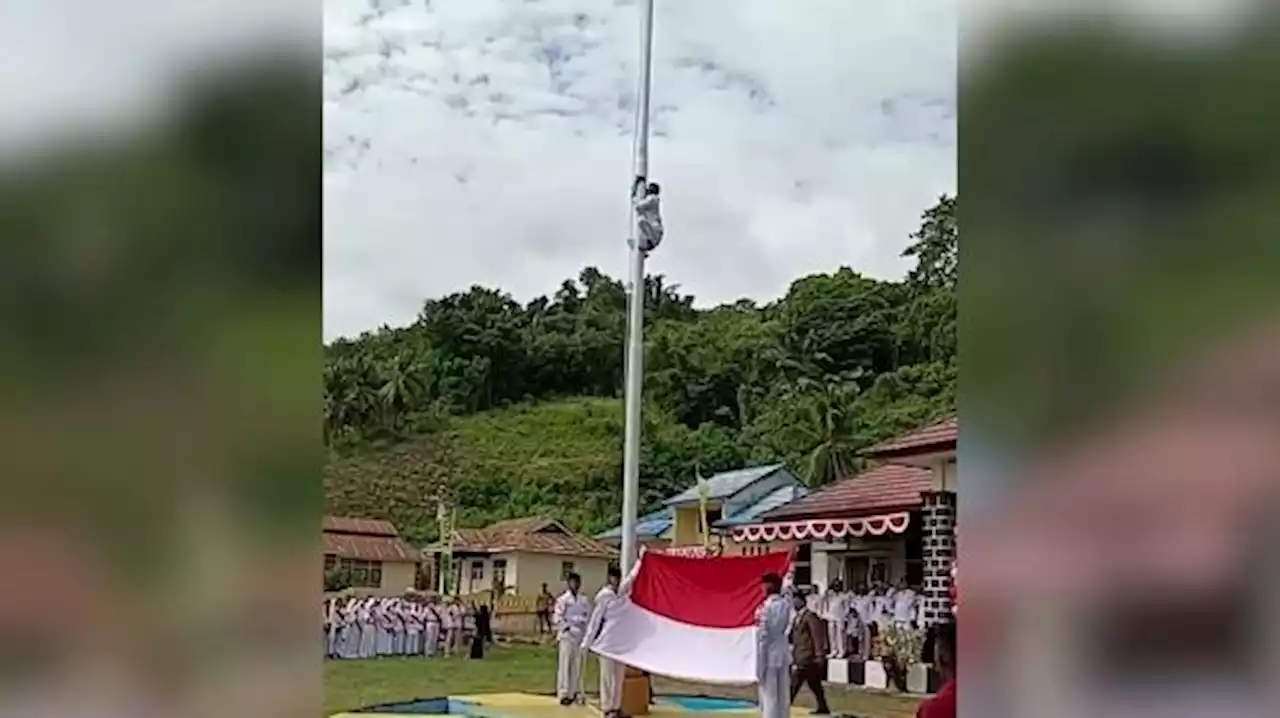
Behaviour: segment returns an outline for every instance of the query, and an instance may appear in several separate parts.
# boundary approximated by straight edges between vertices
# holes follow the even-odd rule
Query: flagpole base
[[[636,716],[649,715],[650,711],[651,696],[648,676],[643,672],[626,665],[624,674],[622,688],[621,713],[626,716]]]

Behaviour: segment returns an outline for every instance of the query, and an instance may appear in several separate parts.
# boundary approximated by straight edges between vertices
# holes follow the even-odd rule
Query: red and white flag
[[[792,561],[789,553],[726,557],[690,557],[643,552],[628,582],[627,598],[616,602],[606,616],[604,627],[589,647],[593,652],[647,672],[698,682],[749,684],[757,681],[755,613],[764,600],[762,577],[769,572],[786,577]]]

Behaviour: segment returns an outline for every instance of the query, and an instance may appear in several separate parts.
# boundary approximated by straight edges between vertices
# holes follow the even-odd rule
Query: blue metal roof
[[[753,483],[772,474],[785,466],[780,463],[748,468],[715,474],[705,479],[708,500],[722,500],[732,496]],[[701,497],[699,487],[696,485],[666,500],[664,504],[668,506],[699,501]]]
[[[666,534],[671,530],[674,519],[669,509],[664,508],[639,517],[637,524],[637,536],[639,540],[666,538]],[[597,540],[620,540],[622,527],[619,525],[605,532],[595,535]]]
[[[790,502],[807,494],[807,489],[802,486],[792,486],[781,487],[766,495],[756,502],[730,516],[724,518],[714,523],[714,527],[725,528],[752,523],[763,514]]]

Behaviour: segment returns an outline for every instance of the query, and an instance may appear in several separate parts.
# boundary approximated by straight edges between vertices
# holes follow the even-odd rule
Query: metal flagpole
[[[645,254],[640,250],[638,216],[633,210],[630,245],[631,295],[629,306],[625,399],[625,433],[623,479],[622,538],[620,567],[623,574],[628,576],[638,556],[636,531],[639,493],[639,465],[641,434],[641,397],[643,381],[643,326],[645,283]],[[653,0],[640,0],[640,72],[636,97],[636,111],[634,137],[634,177],[648,177],[648,146],[651,78],[652,74]],[[629,184],[629,195],[635,188]]]

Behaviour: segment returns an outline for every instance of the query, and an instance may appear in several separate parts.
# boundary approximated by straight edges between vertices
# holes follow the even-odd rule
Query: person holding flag
[[[616,566],[609,566],[606,582],[595,596],[594,605],[585,633],[581,648],[582,652],[588,650],[603,628],[613,618],[614,608],[625,593],[621,585],[621,572]],[[625,670],[625,665],[604,656],[599,656],[600,692],[600,708],[606,718],[616,718],[620,715],[622,703],[622,687]]]

